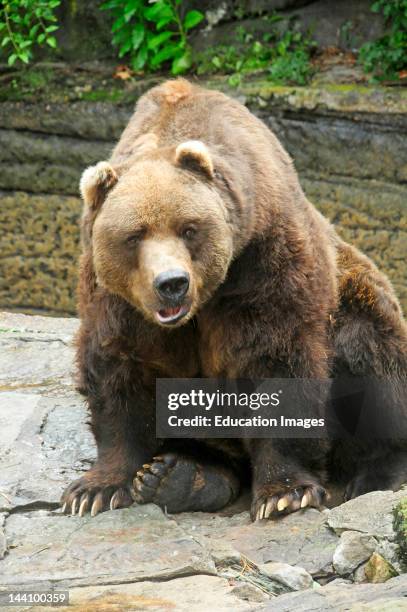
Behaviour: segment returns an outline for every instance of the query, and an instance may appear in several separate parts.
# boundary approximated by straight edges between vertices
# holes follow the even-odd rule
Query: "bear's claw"
[[[115,509],[129,506],[134,502],[129,487],[125,485],[118,485],[98,486],[90,481],[85,476],[70,485],[63,495],[62,500],[62,513],[67,514],[76,515],[82,517],[89,511],[92,518],[103,511]]]
[[[133,484],[135,492],[134,498],[137,503],[145,503],[152,502],[155,498],[158,489],[177,461],[177,457],[170,453],[168,453],[163,456],[159,456],[153,457],[153,462],[150,464],[144,464],[141,470],[137,471]]]
[[[257,495],[253,502],[251,512],[252,520],[256,521],[264,519],[274,518],[280,516],[308,507],[321,508],[329,497],[328,493],[321,485],[315,484],[306,484],[292,488],[288,491],[283,492],[278,485],[267,485],[262,488],[260,495]]]

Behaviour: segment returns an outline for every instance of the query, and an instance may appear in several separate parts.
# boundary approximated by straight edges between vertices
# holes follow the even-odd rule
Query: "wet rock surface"
[[[405,492],[375,492],[322,512],[311,509],[293,514],[278,521],[251,523],[245,498],[221,513],[191,513],[167,515],[154,505],[137,506],[82,518],[62,515],[59,506],[60,494],[66,485],[88,468],[95,456],[94,443],[86,425],[86,411],[81,398],[75,393],[72,380],[73,360],[72,338],[77,328],[77,320],[0,314],[1,366],[0,417],[0,588],[61,588],[70,590],[70,610],[130,609],[174,610],[187,612],[265,610],[402,610],[407,601],[407,578],[402,572],[398,555],[399,537],[393,530],[393,508],[406,496]],[[355,540],[358,545],[350,549],[361,554],[348,556],[349,546]],[[346,574],[346,580],[336,578]]]

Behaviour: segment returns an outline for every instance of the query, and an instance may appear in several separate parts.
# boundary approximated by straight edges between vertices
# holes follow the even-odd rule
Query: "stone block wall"
[[[407,92],[395,89],[376,89],[341,86],[303,88],[273,87],[261,81],[253,81],[232,92],[275,131],[293,157],[304,189],[309,197],[335,224],[343,237],[358,246],[389,274],[405,309],[407,305],[406,261],[407,255]],[[75,293],[79,247],[79,224],[81,205],[78,195],[78,178],[85,167],[107,157],[132,112],[135,100],[130,104],[100,102],[48,103],[0,102],[0,308],[43,311],[71,314],[75,313]],[[222,81],[213,81],[207,85],[222,88]]]

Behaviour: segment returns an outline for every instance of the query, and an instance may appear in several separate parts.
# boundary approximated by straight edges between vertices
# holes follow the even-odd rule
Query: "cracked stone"
[[[241,553],[234,548],[227,542],[220,541],[216,540],[212,540],[205,538],[201,538],[200,541],[207,549],[210,553],[212,558],[217,566],[228,566],[241,563]]]
[[[267,601],[271,598],[259,588],[252,584],[244,583],[245,584],[240,584],[234,587],[231,592],[232,594],[240,599],[251,602],[259,602],[259,603]]]
[[[73,336],[78,327],[78,321],[74,319],[55,319],[44,317],[19,315],[8,313],[0,313],[0,391],[15,390],[23,390],[29,393],[40,393],[45,390],[55,390],[64,391],[71,390],[74,353],[72,342]]]
[[[356,585],[349,583],[335,581],[325,586],[314,589],[282,595],[272,600],[263,607],[262,612],[312,612],[341,612],[347,610],[354,612],[393,612],[406,610],[407,574],[392,579],[383,584],[360,584]]]
[[[347,575],[354,571],[361,564],[369,559],[371,555],[375,550],[378,542],[371,536],[355,531],[345,531],[341,536],[341,538],[333,556],[333,564],[334,568],[339,575]]]
[[[251,523],[248,512],[243,512],[229,517],[204,513],[176,515],[175,520],[189,533],[199,536],[204,536],[213,541],[227,541],[237,550],[257,564],[264,564],[272,561],[301,566],[312,575],[319,575],[332,574],[332,560],[333,554],[339,540],[338,536],[329,529],[327,525],[328,510],[322,512],[312,509],[303,512],[299,512],[286,516],[283,520],[257,523]]]
[[[267,563],[259,566],[260,571],[269,577],[296,591],[310,588],[313,584],[312,576],[305,570],[302,567],[294,566],[284,563],[272,562]]]
[[[401,490],[397,492],[387,491],[377,491],[371,492],[351,500],[336,507],[331,510],[328,516],[328,525],[339,534],[346,530],[359,531],[375,537],[380,540],[384,538],[393,539],[395,535],[393,527],[393,510],[397,503],[406,497],[406,490]]]
[[[63,491],[69,483],[87,469],[96,456],[93,438],[85,422],[87,417],[82,399],[75,395],[68,397],[43,397],[39,395],[18,393],[0,393],[0,425],[4,425],[0,442],[0,490],[8,497],[0,496],[0,510],[9,511],[18,507],[33,506],[51,508],[56,507]],[[10,413],[16,416],[12,421],[9,417]]]
[[[353,582],[358,584],[361,583],[366,583],[367,581],[365,570],[366,566],[366,563],[364,563],[361,565],[354,571],[352,576]]]
[[[2,562],[1,583],[11,586],[45,588],[49,585],[68,586],[83,586],[155,579],[168,579],[191,574],[216,575],[215,566],[208,552],[183,531],[174,521],[167,518],[157,506],[147,505],[103,513],[91,519],[89,515],[83,518],[62,515],[58,512],[41,511],[10,515],[6,522],[6,535],[11,552]],[[27,559],[33,559],[33,563],[27,563]]]
[[[59,612],[97,612],[111,610],[147,610],[165,612],[173,610],[177,612],[207,612],[211,611],[222,612],[251,612],[260,607],[259,599],[247,599],[239,596],[239,591],[235,592],[237,587],[231,587],[226,580],[215,576],[197,575],[196,576],[184,577],[161,582],[144,581],[136,583],[115,585],[82,587],[70,589],[70,602],[69,607],[58,607]],[[40,608],[45,612],[54,612],[56,608]],[[255,587],[249,592],[254,593]]]
[[[385,559],[381,555],[376,552],[374,552],[365,567],[365,574],[368,582],[373,583],[383,583],[397,575],[395,568]]]

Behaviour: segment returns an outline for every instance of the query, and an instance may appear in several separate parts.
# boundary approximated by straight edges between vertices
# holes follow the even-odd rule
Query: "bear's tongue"
[[[156,316],[159,322],[165,324],[169,324],[173,322],[177,321],[189,312],[189,306],[186,304],[175,307],[170,307],[161,309],[156,312]]]
[[[171,318],[177,315],[181,310],[181,305],[177,307],[164,309],[159,310],[159,313],[162,318]]]
[[[172,321],[175,318],[179,315],[182,309],[182,306],[178,306],[176,307],[161,309],[158,312],[158,319],[163,323]]]

